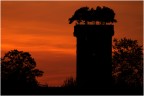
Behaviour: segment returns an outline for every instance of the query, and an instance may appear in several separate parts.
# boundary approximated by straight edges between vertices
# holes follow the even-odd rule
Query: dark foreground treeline
[[[64,84],[60,87],[50,87],[47,85],[40,85],[33,82],[31,82],[31,84],[24,83],[24,81],[21,85],[18,81],[17,83],[13,81],[8,81],[12,83],[4,82],[3,80],[2,85],[2,91],[1,91],[3,95],[142,95],[143,93],[143,86],[139,85],[139,86],[130,85],[126,84],[123,82],[112,83],[109,87],[106,88],[106,86],[102,88],[98,88],[97,86],[91,87],[82,87],[78,86],[75,79],[71,78],[67,78],[64,82]]]
[[[73,88],[59,87],[38,87],[30,89],[29,88],[27,89],[23,88],[19,89],[15,88],[11,89],[8,88],[4,90],[2,88],[2,91],[1,91],[4,96],[4,94],[7,95],[117,95],[115,94],[120,95],[142,95],[143,93],[143,88],[135,88],[121,87],[117,87],[106,89],[94,89],[88,88],[78,89],[77,87]]]

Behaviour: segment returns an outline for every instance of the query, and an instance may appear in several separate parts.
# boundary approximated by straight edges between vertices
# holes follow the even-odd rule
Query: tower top
[[[96,9],[92,8],[90,9],[87,7],[82,7],[76,10],[74,14],[73,14],[71,18],[69,18],[69,24],[74,23],[72,22],[76,21],[76,24],[83,24],[88,25],[89,21],[90,23],[93,22],[96,26],[97,22],[96,24],[97,21],[100,25],[105,25],[109,23],[113,24],[114,23],[118,21],[115,19],[115,14],[113,10],[112,9],[105,6],[102,7],[102,8],[99,6],[97,6]]]

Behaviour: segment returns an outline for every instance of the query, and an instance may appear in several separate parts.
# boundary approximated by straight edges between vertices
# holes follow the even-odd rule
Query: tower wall
[[[112,37],[114,34],[114,26],[112,25],[76,25],[74,28],[74,35],[77,39],[77,79],[78,87],[82,88],[97,89],[102,89],[110,86],[111,82],[112,68]]]

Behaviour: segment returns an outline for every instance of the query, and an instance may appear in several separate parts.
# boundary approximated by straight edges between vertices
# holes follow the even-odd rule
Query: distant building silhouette
[[[77,78],[76,77],[77,81],[78,87],[82,89],[107,89],[110,87],[112,80],[111,82],[112,72],[112,37],[114,34],[114,25],[75,25],[74,28],[74,35],[77,39]]]

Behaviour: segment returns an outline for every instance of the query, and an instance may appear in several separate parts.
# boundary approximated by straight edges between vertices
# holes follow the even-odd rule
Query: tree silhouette
[[[95,22],[95,25],[97,21],[100,22],[101,25],[105,25],[107,23],[114,23],[118,21],[115,19],[115,14],[113,10],[107,7],[103,6],[103,8],[102,8],[99,6],[97,6],[95,10],[93,8],[89,9],[88,7],[82,7],[75,11],[74,15],[70,18],[69,19],[69,24],[74,23],[72,22],[77,21],[78,25],[79,24],[82,22],[84,22],[86,26],[88,23],[89,22]]]
[[[42,76],[43,73],[44,72],[37,69],[35,69],[36,65],[36,62],[35,61],[28,52],[25,52],[16,50],[12,50],[8,52],[7,52],[3,58],[1,60],[1,71],[2,79],[1,77],[2,81],[2,89],[8,88],[11,89],[22,89],[33,88],[37,86],[38,84],[37,79],[36,81],[36,76]]]
[[[87,7],[82,7],[78,9],[77,9],[74,14],[70,19],[69,17],[69,24],[73,23],[73,21],[77,21],[78,25],[79,24],[83,21],[84,21],[86,25],[87,23],[89,15],[88,17],[89,13],[89,10],[88,12],[89,8]]]
[[[88,21],[90,22],[94,22],[95,25],[97,20],[95,17],[96,15],[95,16],[95,11],[92,7],[89,12],[89,16]]]
[[[112,74],[115,80],[115,83],[121,85],[119,86],[125,85],[130,87],[134,86],[132,87],[139,87],[141,86],[142,88],[143,80],[143,57],[142,46],[139,46],[137,40],[127,39],[128,38],[123,38],[119,40],[115,39],[112,41],[114,42],[113,49],[114,50],[113,53],[113,59],[112,57],[113,63],[113,67],[112,65],[113,70]]]
[[[108,23],[112,22],[110,23],[117,22],[114,18],[115,16],[115,14],[113,10],[105,6],[103,6],[103,7],[99,13],[100,13],[100,14],[99,18],[98,18],[102,25],[103,24],[106,25],[104,24]],[[99,9],[99,8],[98,7],[98,9]]]
[[[75,80],[71,77],[70,77],[65,80],[63,85],[61,86],[64,87],[72,88],[76,87],[76,80]]]
[[[90,9],[94,11],[92,11],[92,16],[93,20],[95,23],[95,25],[97,21],[100,21],[101,15],[101,10],[102,10],[100,6],[97,6],[96,10],[92,9],[94,8]]]

